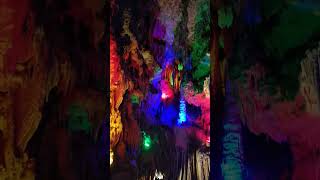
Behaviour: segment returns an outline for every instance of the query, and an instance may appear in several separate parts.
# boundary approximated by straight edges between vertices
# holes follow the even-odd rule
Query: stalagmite
[[[241,130],[241,124],[240,113],[234,98],[232,96],[231,84],[228,80],[226,88],[226,100],[225,104],[226,108],[226,118],[224,121],[224,130],[225,134],[223,138],[223,160],[222,169],[224,178],[230,180],[242,179],[243,164],[242,159],[242,153]]]

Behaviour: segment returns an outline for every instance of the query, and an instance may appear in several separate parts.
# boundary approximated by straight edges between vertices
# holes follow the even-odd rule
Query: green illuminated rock
[[[135,95],[132,95],[131,98],[131,102],[134,104],[139,104],[139,97]]]
[[[181,71],[183,70],[183,65],[181,64],[178,65],[178,70]]]
[[[152,141],[150,135],[149,135],[144,132],[142,132],[143,134],[143,145],[142,143],[143,147],[144,150],[149,150],[150,149],[152,145]]]
[[[218,10],[218,24],[220,28],[227,28],[231,27],[233,20],[233,13],[231,8],[229,7],[225,8],[222,8]]]
[[[209,5],[210,5],[209,1],[200,1],[195,19],[194,43],[193,41],[192,46],[192,63],[193,67],[197,66],[199,62],[206,54],[209,50],[210,29],[210,13]]]
[[[195,72],[193,73],[193,77],[195,80],[199,80],[200,78],[207,77],[209,75],[210,71],[210,60],[208,56],[205,56],[196,68]]]
[[[87,133],[89,133],[92,127],[90,122],[89,121],[89,117],[88,113],[84,108],[79,105],[76,105],[74,104],[70,106],[67,112],[68,120],[68,126],[70,130],[74,132],[79,131],[84,131]]]

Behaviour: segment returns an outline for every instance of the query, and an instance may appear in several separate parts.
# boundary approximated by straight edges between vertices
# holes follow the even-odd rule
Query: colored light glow
[[[210,147],[210,138],[209,136],[206,140],[206,145],[205,143],[206,147]]]
[[[145,150],[149,150],[151,147],[152,142],[151,139],[150,135],[147,135],[144,131],[143,133],[143,147]]]
[[[182,124],[182,123],[186,122],[186,106],[185,102],[181,97],[180,104],[180,110],[179,115],[178,124]]]
[[[159,173],[156,169],[155,175],[153,179],[154,180],[160,180],[164,178],[164,176],[160,171]]]
[[[170,83],[172,87],[173,85],[173,74],[171,74],[170,77]]]
[[[113,161],[114,154],[112,150],[110,150],[110,165],[112,165]]]
[[[176,56],[174,50],[173,46],[169,44],[166,44],[165,53],[165,58],[164,58],[165,60],[163,65],[161,66],[164,67],[169,64],[173,64],[172,63],[174,60]]]
[[[162,93],[161,98],[164,100],[168,98],[169,97],[166,93]]]
[[[178,70],[181,71],[183,70],[183,64],[178,64]]]
[[[67,113],[69,118],[68,121],[68,127],[69,127],[71,131],[83,131],[87,133],[87,135],[90,131],[92,127],[91,123],[89,120],[89,116],[85,108],[79,105],[75,104],[74,104],[70,106]]]
[[[139,104],[139,97],[135,95],[132,95],[131,98],[131,102],[134,104]]]
[[[161,92],[162,92],[161,96],[162,100],[164,100],[170,98],[174,96],[174,93],[168,81],[166,80],[161,80],[160,84]]]

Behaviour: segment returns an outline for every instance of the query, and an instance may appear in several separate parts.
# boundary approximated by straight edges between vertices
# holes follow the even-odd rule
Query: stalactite
[[[151,50],[143,49],[142,54],[144,61],[148,68],[148,73],[150,73],[150,77],[154,77],[155,72],[156,74],[156,69],[159,68],[158,64],[156,63],[154,58],[150,51]]]
[[[197,150],[191,153],[190,153],[186,151],[177,151],[177,159],[178,171],[175,172],[177,176],[177,180],[209,180],[209,169],[210,163],[207,162],[210,161],[210,156],[204,152],[199,151],[201,150]]]
[[[320,42],[318,47],[312,50],[306,52],[307,57],[301,62],[300,86],[300,91],[303,96],[304,96],[306,103],[306,108],[307,112],[315,114],[320,114]]]
[[[198,151],[195,153],[195,157],[196,161],[195,159],[196,167],[195,166],[197,174],[197,179],[203,179],[204,176],[202,175],[206,172],[202,171],[204,170],[204,164],[202,163],[205,163],[200,160],[201,161],[197,161],[197,158],[201,159],[199,158],[202,158],[198,156],[199,152]]]

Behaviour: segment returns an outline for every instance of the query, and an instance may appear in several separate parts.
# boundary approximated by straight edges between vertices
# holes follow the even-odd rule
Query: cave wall
[[[105,96],[105,67],[106,63],[103,59],[104,53],[102,42],[105,29],[102,14],[103,4],[99,1],[48,1],[27,0],[23,1],[1,1],[1,56],[0,60],[1,68],[1,92],[3,101],[1,101],[1,146],[0,179],[55,179],[59,178],[74,179],[79,175],[88,178],[83,174],[77,174],[85,169],[92,173],[87,175],[97,179],[94,167],[103,161],[104,157],[89,159],[98,149],[100,137],[98,132],[105,116],[105,104],[103,100]],[[73,163],[78,160],[71,156],[70,152],[75,152],[72,143],[78,142],[86,138],[88,143],[82,154],[93,167],[75,168],[73,173],[70,167],[75,167]],[[86,128],[90,128],[88,135],[77,139],[77,134]],[[73,104],[77,104],[78,110],[70,109]],[[48,96],[55,91],[54,100]],[[78,114],[83,122],[74,119]]]

